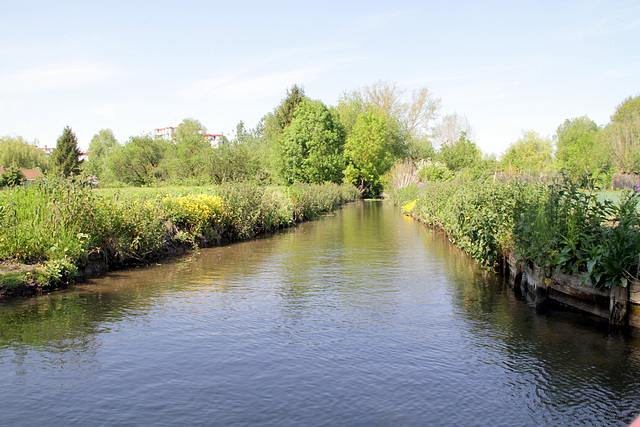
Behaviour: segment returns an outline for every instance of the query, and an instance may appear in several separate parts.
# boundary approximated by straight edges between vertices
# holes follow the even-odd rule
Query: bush
[[[0,188],[7,187],[12,187],[16,186],[21,185],[26,181],[26,177],[20,168],[16,166],[10,166],[4,170],[0,176]]]

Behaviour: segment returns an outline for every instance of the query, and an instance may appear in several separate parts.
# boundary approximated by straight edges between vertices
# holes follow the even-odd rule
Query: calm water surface
[[[0,388],[2,395],[1,425],[334,425],[626,425],[640,410],[640,342],[610,330],[599,321],[556,309],[537,315],[531,304],[505,287],[496,277],[481,273],[470,260],[438,236],[379,201],[351,204],[333,215],[265,239],[201,251],[161,265],[117,272],[71,289],[35,299],[0,302]]]

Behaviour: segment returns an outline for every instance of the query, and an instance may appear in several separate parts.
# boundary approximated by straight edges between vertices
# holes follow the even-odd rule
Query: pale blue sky
[[[616,106],[627,97],[640,94],[640,1],[626,1],[350,1],[133,1],[0,1],[0,135],[19,135],[52,147],[67,124],[76,132],[81,147],[86,149],[93,135],[103,128],[111,128],[120,142],[163,126],[174,126],[187,116],[198,119],[212,132],[232,136],[240,119],[251,128],[283,98],[288,87],[295,83],[303,85],[308,96],[334,106],[342,93],[382,80],[405,86],[409,90],[426,86],[443,101],[440,115],[455,113],[467,115],[483,152],[500,154],[526,130],[531,129],[550,137],[565,119],[587,115],[601,125],[607,123]]]

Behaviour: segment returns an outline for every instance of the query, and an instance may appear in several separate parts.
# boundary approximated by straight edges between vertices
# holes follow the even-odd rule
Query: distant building
[[[210,145],[214,148],[218,148],[219,146],[224,144],[226,140],[225,141],[224,135],[220,134],[203,134],[204,137],[209,141]]]
[[[166,127],[154,129],[155,133],[155,136],[167,141],[170,141],[173,137],[177,127]],[[225,139],[223,134],[215,134],[201,133],[206,140],[210,143],[211,147],[216,148],[225,143]]]
[[[159,128],[155,129],[155,133],[156,137],[159,137],[167,141],[171,140],[177,128],[178,127],[166,127],[162,128]]]
[[[24,174],[27,181],[27,183],[35,181],[38,177],[42,177],[43,173],[39,170],[35,169],[21,169],[22,173]],[[0,176],[4,171],[4,166],[0,166]]]
[[[43,147],[37,147],[37,148],[42,150],[47,154],[51,154],[55,148],[56,147],[47,147],[46,145]]]

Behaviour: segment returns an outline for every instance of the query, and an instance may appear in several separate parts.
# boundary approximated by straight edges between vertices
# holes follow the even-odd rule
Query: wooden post
[[[613,325],[623,325],[627,319],[627,309],[629,297],[629,288],[617,286],[611,289],[610,296],[609,323]]]

